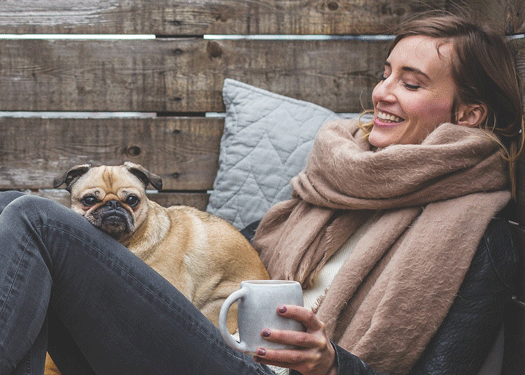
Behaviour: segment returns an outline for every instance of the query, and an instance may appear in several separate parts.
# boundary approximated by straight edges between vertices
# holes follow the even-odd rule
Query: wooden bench
[[[98,164],[119,164],[128,160],[141,164],[164,178],[164,192],[151,194],[151,198],[164,205],[185,204],[205,210],[218,166],[219,144],[225,122],[222,117],[205,115],[225,112],[221,92],[224,79],[231,78],[281,94],[315,103],[340,113],[355,113],[371,107],[370,94],[382,70],[389,38],[372,38],[364,36],[389,35],[393,26],[417,13],[432,9],[457,10],[450,0],[421,1],[415,0],[320,0],[316,1],[264,0],[253,2],[226,0],[158,1],[44,0],[36,2],[0,1],[0,33],[17,35],[0,40],[0,128],[0,190],[19,189],[49,197],[68,205],[68,193],[63,190],[52,190],[53,178],[73,165],[91,162]],[[510,36],[517,35],[512,41],[521,78],[525,79],[525,40],[518,37],[525,32],[525,3],[517,0],[465,0],[460,3],[475,18]],[[525,373],[525,315],[517,302],[509,311],[506,346],[505,373]],[[525,202],[525,184],[521,179],[520,202]],[[521,222],[525,224],[525,209],[520,205]],[[38,34],[57,34],[51,38],[41,38]],[[289,35],[289,39],[279,39],[274,35]],[[104,39],[106,34],[118,34],[111,39]],[[332,38],[313,38],[320,35],[336,36]],[[522,162],[520,176],[525,176]]]

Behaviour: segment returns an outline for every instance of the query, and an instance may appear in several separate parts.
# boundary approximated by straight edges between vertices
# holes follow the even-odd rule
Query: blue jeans
[[[86,365],[79,364],[77,373],[118,374],[236,374],[273,374],[268,368],[254,362],[251,357],[238,353],[225,344],[217,329],[173,286],[111,237],[95,228],[78,214],[50,200],[13,192],[0,193],[0,374],[42,374],[48,339],[53,350],[77,351]]]

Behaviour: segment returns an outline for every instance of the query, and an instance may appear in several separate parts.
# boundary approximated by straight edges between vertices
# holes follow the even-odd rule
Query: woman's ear
[[[485,119],[487,115],[487,108],[485,104],[461,104],[458,109],[457,114],[457,124],[470,127],[478,127]]]

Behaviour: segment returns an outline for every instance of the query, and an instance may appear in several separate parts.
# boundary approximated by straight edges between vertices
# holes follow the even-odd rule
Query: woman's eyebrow
[[[431,79],[427,74],[420,70],[416,68],[407,66],[406,67],[402,67],[403,72],[404,71],[413,73],[421,76],[425,79],[429,81],[431,81]]]
[[[431,78],[425,73],[419,69],[414,67],[407,66],[403,66],[401,69],[404,71],[416,74],[423,77],[425,79],[429,81],[431,81]],[[391,64],[387,61],[385,62],[385,66],[387,66],[390,68],[391,68]]]

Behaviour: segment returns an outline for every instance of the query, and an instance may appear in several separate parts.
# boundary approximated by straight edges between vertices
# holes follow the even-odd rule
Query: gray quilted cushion
[[[207,211],[222,217],[240,229],[254,221],[260,219],[271,206],[281,200],[289,199],[291,194],[290,179],[303,169],[314,138],[321,125],[330,120],[338,117],[334,112],[311,103],[290,98],[263,90],[231,79],[226,79],[223,88],[223,96],[226,108],[225,127],[221,142],[219,161],[219,169],[210,198]]]

